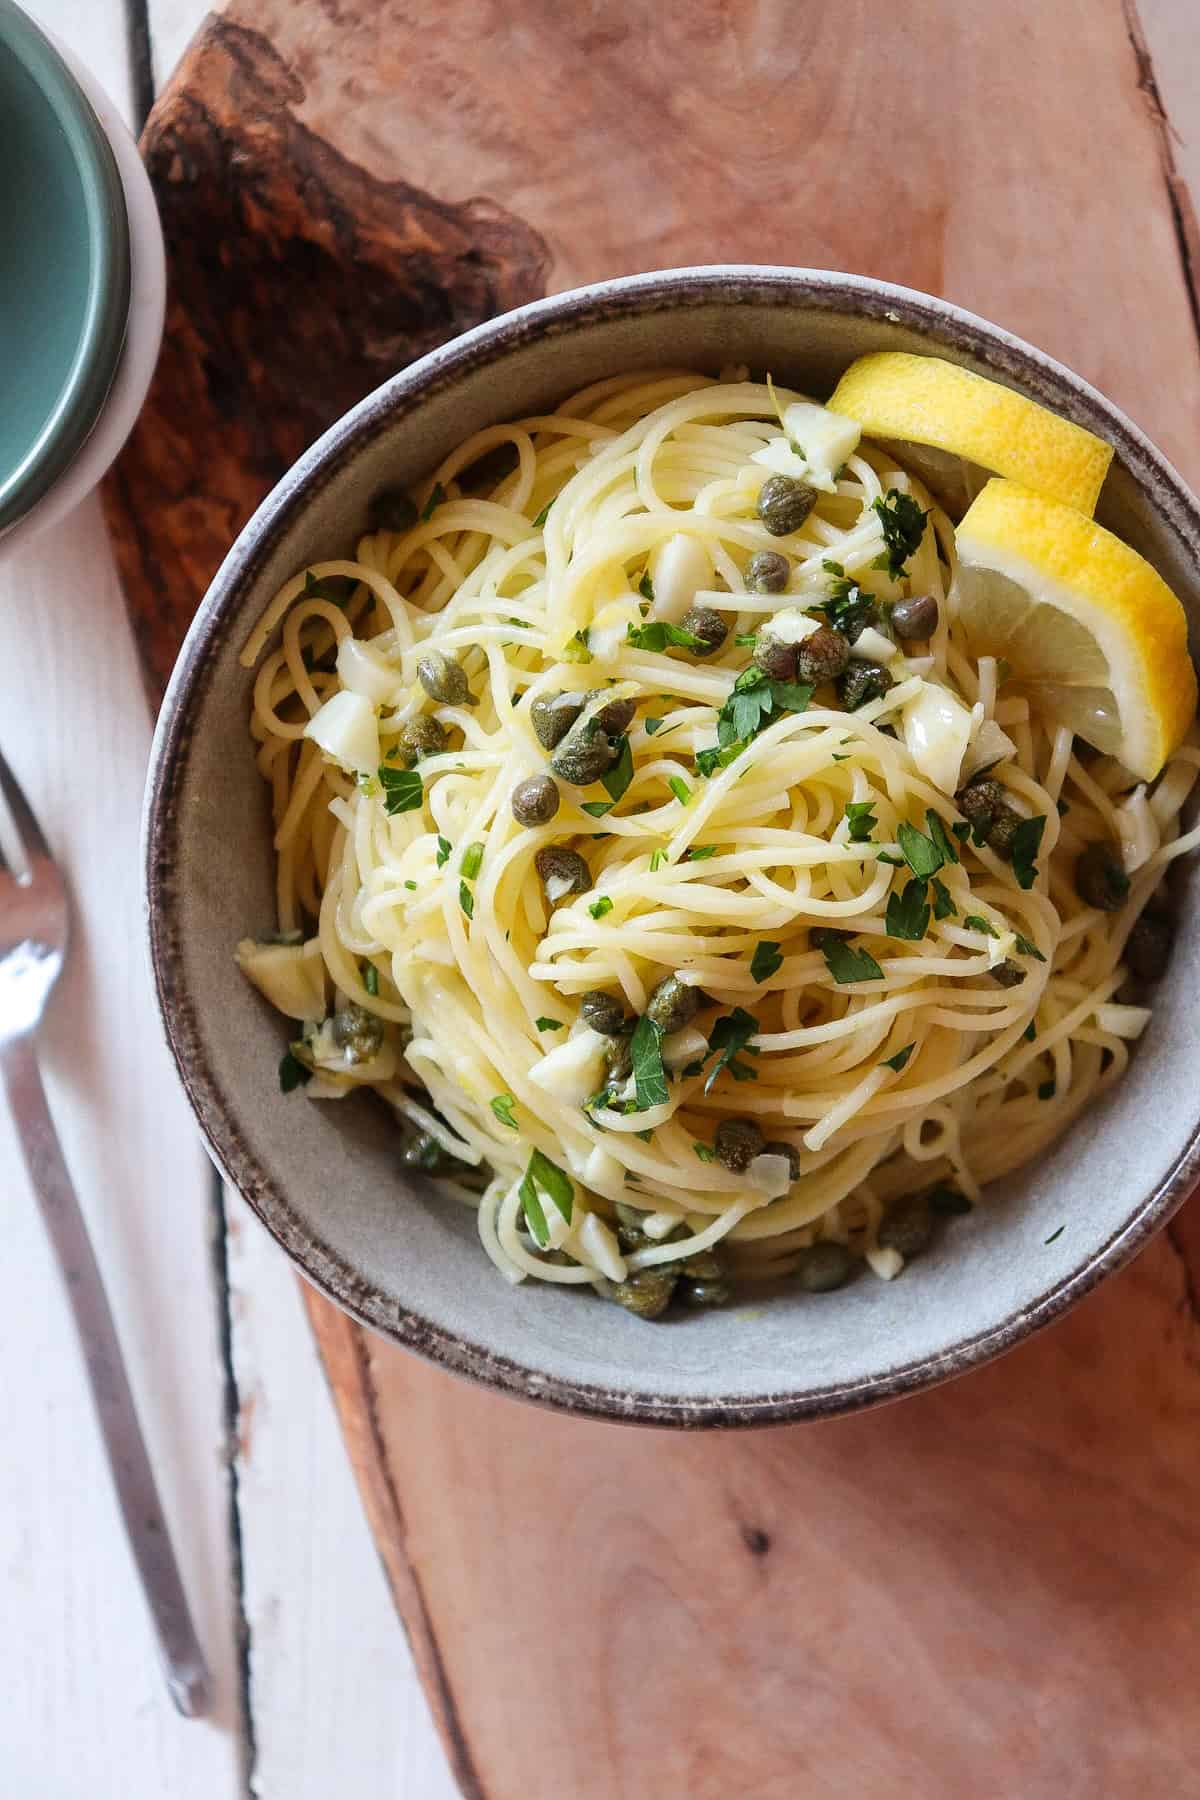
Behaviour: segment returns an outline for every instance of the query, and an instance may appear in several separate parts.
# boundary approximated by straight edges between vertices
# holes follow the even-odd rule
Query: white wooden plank
[[[325,1800],[335,1794],[370,1796],[370,1800],[457,1800],[458,1792],[434,1730],[365,1520],[291,1266],[239,1198],[228,1198],[230,1283],[233,1296],[234,1366],[240,1403],[238,1485],[244,1571],[244,1608],[249,1631],[250,1693],[256,1738],[254,1792],[264,1800]]]
[[[216,1679],[217,1707],[213,1724],[184,1722],[171,1708],[107,1473],[65,1305],[7,1116],[0,1119],[0,1190],[5,1196],[5,1254],[0,1264],[0,1436],[8,1447],[0,1467],[0,1789],[21,1799],[230,1800],[239,1790],[228,1483],[223,1461],[223,1382],[211,1272],[209,1174],[160,1037],[140,948],[138,816],[149,723],[99,509],[93,499],[46,542],[0,565],[0,739],[68,873],[76,903],[76,938],[45,1035],[44,1061],[53,1107],[106,1278],[182,1570]]]

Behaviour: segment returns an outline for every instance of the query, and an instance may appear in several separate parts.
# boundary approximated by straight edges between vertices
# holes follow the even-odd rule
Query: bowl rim
[[[88,284],[81,330],[63,384],[46,412],[38,434],[19,462],[0,477],[0,533],[13,526],[41,500],[67,468],[95,427],[117,372],[127,328],[131,287],[129,232],[124,189],[112,147],[92,103],[52,41],[13,0],[0,0],[0,46],[8,49],[40,91],[66,141],[80,185],[87,224]]]
[[[448,1370],[501,1392],[571,1414],[660,1427],[732,1427],[787,1423],[844,1414],[920,1391],[989,1360],[1045,1327],[1131,1258],[1185,1200],[1200,1175],[1200,1114],[1172,1165],[1114,1233],[1077,1267],[1006,1318],[970,1333],[943,1351],[862,1377],[800,1392],[688,1398],[630,1387],[612,1388],[544,1373],[435,1323],[378,1292],[296,1219],[280,1186],[250,1151],[237,1128],[236,1111],[207,1067],[175,948],[173,880],[179,825],[176,804],[192,724],[205,695],[211,643],[240,610],[245,595],[295,516],[353,456],[431,392],[542,336],[579,330],[614,314],[636,315],[752,298],[757,304],[819,307],[910,326],[944,348],[951,345],[1112,441],[1116,456],[1200,564],[1200,504],[1171,464],[1119,408],[1066,366],[1002,328],[950,302],[870,277],[832,271],[737,263],[652,271],[570,289],[489,320],[407,366],[342,415],[290,468],[244,526],[214,577],[180,651],[161,707],[151,748],[143,816],[143,872],[149,956],[160,1018],[175,1064],[214,1161],[309,1281],[354,1320]]]

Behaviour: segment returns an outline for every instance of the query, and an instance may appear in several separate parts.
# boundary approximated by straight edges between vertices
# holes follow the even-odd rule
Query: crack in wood
[[[1139,90],[1143,94],[1158,143],[1160,160],[1194,326],[1200,339],[1200,224],[1189,188],[1178,170],[1174,148],[1178,137],[1162,99],[1147,38],[1137,8],[1137,0],[1121,0],[1126,31],[1137,65]]]

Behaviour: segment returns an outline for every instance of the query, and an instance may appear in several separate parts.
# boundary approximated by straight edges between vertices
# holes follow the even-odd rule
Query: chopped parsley
[[[638,1111],[666,1103],[669,1097],[667,1080],[661,1055],[662,1028],[644,1014],[639,1020],[631,1039],[631,1055]]]
[[[687,851],[685,860],[695,862],[709,859],[715,855],[718,847],[715,845],[694,846]]]
[[[433,488],[420,515],[421,522],[427,522],[440,504],[444,502],[446,496],[444,488],[440,481],[435,483]]]
[[[565,1173],[539,1150],[534,1150],[519,1189],[519,1193],[526,1220],[532,1235],[540,1246],[545,1248],[549,1241],[549,1233],[542,1205],[543,1195],[552,1202],[566,1223],[572,1220],[574,1192],[573,1185]]]
[[[423,802],[423,779],[416,770],[390,768],[385,764],[378,768],[378,778],[384,792],[385,811],[390,815],[396,815],[420,808]]]
[[[286,1094],[305,1084],[311,1079],[313,1071],[301,1063],[290,1047],[285,1053],[278,1066],[279,1085],[282,1092]]]
[[[1026,1041],[1033,1041],[1036,1037],[1036,1025],[1034,1021],[1030,1021],[1022,1035]]]
[[[475,879],[481,867],[484,853],[484,846],[482,842],[476,842],[469,845],[463,853],[461,863],[461,873],[468,879]]]
[[[652,736],[656,733],[665,722],[663,718],[659,717],[647,717],[643,722],[647,735]]]
[[[772,680],[756,665],[751,665],[738,676],[728,698],[719,712],[717,724],[718,744],[697,753],[696,760],[700,772],[708,777],[716,767],[724,767],[738,756],[746,744],[779,715],[805,712],[814,690],[811,685]]]
[[[697,752],[695,758],[697,770],[702,776],[709,778],[719,769],[723,769],[736,760],[747,746],[747,741],[739,740],[723,747],[718,744]]]
[[[581,809],[593,817],[600,818],[612,810],[612,802],[589,801],[591,802],[581,802]]]
[[[923,882],[928,880],[942,868],[945,860],[942,850],[932,839],[906,821],[901,821],[896,832],[900,850],[914,877]]]
[[[593,919],[600,919],[613,909],[613,900],[607,896],[602,896],[588,906],[588,911]]]
[[[689,802],[692,796],[691,790],[685,780],[679,776],[671,776],[668,780],[668,786],[676,799],[681,805],[686,806]]]
[[[513,1114],[515,1099],[513,1095],[504,1093],[492,1097],[490,1101],[491,1110],[500,1122],[514,1130],[519,1130],[519,1125]]]
[[[946,864],[957,864],[960,860],[957,846],[947,832],[940,815],[932,809],[926,809],[926,820],[931,840],[940,851]]]
[[[366,992],[373,997],[377,996],[379,991],[379,978],[378,971],[374,964],[368,963],[364,972],[364,984]]]
[[[750,969],[753,980],[760,984],[778,971],[784,961],[779,952],[780,947],[777,942],[762,940],[756,946],[751,960]]]
[[[473,919],[474,905],[474,897],[471,890],[465,880],[460,880],[459,889],[459,898],[461,910],[469,921]]]
[[[915,1043],[909,1043],[893,1056],[883,1060],[883,1065],[899,1072],[903,1070],[910,1058],[915,1047]]]
[[[1037,1089],[1037,1096],[1040,1101],[1045,1101],[1054,1097],[1056,1090],[1056,1083],[1054,1079],[1050,1079],[1041,1083]]]
[[[1026,889],[1032,887],[1037,875],[1036,858],[1046,824],[1045,816],[1038,815],[1031,818],[1022,820],[1013,832],[1011,840],[1012,862],[1013,871],[1021,888]]]
[[[906,562],[919,548],[923,538],[928,514],[922,510],[914,498],[893,488],[885,496],[874,501],[873,508],[880,520],[885,546],[884,553],[874,560],[873,567],[883,569],[895,580],[907,575]]]
[[[404,885],[407,890],[412,891],[417,891],[418,883],[414,880],[409,879],[405,881]]]
[[[638,584],[638,591],[646,601],[653,603],[655,595],[653,582],[647,568],[643,573]]]
[[[855,642],[864,628],[877,622],[878,612],[876,596],[862,589],[857,582],[847,576],[843,565],[831,559],[824,559],[822,566],[834,579],[829,597],[814,608],[823,613],[829,626],[840,631],[851,643]]]
[[[622,735],[619,741],[619,754],[616,763],[601,778],[601,782],[614,803],[622,797],[632,781],[634,770],[632,755],[628,735]]]
[[[735,634],[734,642],[737,647],[754,649],[757,644],[757,632],[748,632]]]
[[[970,834],[971,828],[969,821],[965,820],[961,820],[953,823],[951,827],[952,834],[961,842],[965,841]]]
[[[873,808],[876,802],[870,801],[846,803],[844,813],[849,825],[849,838],[851,842],[872,842],[871,835],[877,823]]]
[[[639,625],[629,624],[626,640],[635,648],[653,652],[662,652],[669,648],[695,649],[708,647],[704,639],[682,627],[663,620],[653,620]]]
[[[563,1028],[563,1022],[546,1016],[539,1016],[534,1023],[538,1031],[555,1031]]]
[[[546,503],[546,504],[532,522],[534,529],[541,529],[546,522],[554,500]]]
[[[653,873],[658,871],[666,860],[666,852],[660,848],[656,848],[651,853],[649,864],[649,871]]]
[[[940,879],[934,877],[931,883],[933,894],[933,911],[935,919],[939,920],[956,916],[957,910],[949,891]]]
[[[893,867],[906,867],[905,858],[890,851],[882,850],[878,854],[877,861]]]
[[[452,844],[443,836],[439,835],[437,841],[437,847],[436,864],[438,868],[442,868],[452,855]]]
[[[827,938],[822,941],[821,948],[830,973],[839,986],[860,981],[883,979],[882,967],[866,950],[855,948],[840,940]]]
[[[1047,1246],[1055,1242],[1062,1233],[1065,1227],[1061,1225],[1043,1242]]]
[[[708,1145],[696,1140],[692,1146],[695,1155],[704,1163],[711,1163],[715,1161],[715,1151]]]
[[[741,1007],[736,1007],[731,1013],[721,1016],[715,1021],[708,1042],[708,1053],[718,1052],[717,1059],[705,1082],[704,1093],[709,1093],[723,1070],[727,1070],[738,1081],[757,1080],[757,1071],[749,1064],[740,1060],[740,1053],[744,1050],[750,1055],[758,1055],[757,1049],[749,1045],[749,1039],[759,1032],[759,1022]]]
[[[965,915],[962,922],[964,927],[983,933],[992,938],[997,938],[999,934],[986,918],[980,915]]]
[[[894,891],[889,895],[885,916],[886,935],[903,940],[918,941],[925,937],[930,919],[930,910],[926,897],[926,885],[923,880],[911,879],[900,894]]]
[[[1044,963],[1046,959],[1042,952],[1028,939],[1018,932],[1015,936],[1015,948],[1018,953]]]
[[[589,644],[589,634],[587,629],[581,629],[576,631],[560,651],[561,658],[564,662],[583,664],[589,663],[594,659]]]

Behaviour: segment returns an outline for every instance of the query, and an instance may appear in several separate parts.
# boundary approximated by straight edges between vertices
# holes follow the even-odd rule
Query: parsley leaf
[[[654,598],[654,588],[652,579],[647,568],[643,573],[638,585],[638,591],[646,601],[653,603]]]
[[[537,1031],[555,1031],[563,1028],[563,1022],[546,1016],[541,1016],[536,1019],[535,1024]]]
[[[776,972],[782,965],[783,959],[779,952],[779,943],[768,940],[761,940],[756,946],[750,963],[750,972],[754,981],[760,984]]]
[[[961,820],[953,823],[951,829],[953,836],[961,843],[970,835],[971,829],[969,821]]]
[[[942,851],[932,839],[906,821],[901,821],[898,827],[897,836],[900,849],[913,875],[920,881],[927,881],[942,868],[945,859]]]
[[[1039,1100],[1044,1101],[1054,1097],[1056,1090],[1056,1083],[1052,1078],[1040,1084],[1037,1090],[1037,1096]]]
[[[469,845],[463,853],[460,866],[462,875],[468,879],[476,879],[482,863],[484,852],[484,846],[482,842],[476,842]]]
[[[680,626],[661,620],[653,620],[640,625],[629,624],[627,640],[633,647],[654,652],[661,652],[668,648],[695,649],[701,647],[708,648],[704,640],[694,633]]]
[[[644,1014],[639,1020],[633,1034],[630,1047],[638,1110],[642,1110],[665,1103],[669,1097],[667,1080],[661,1054],[662,1028]]]
[[[814,691],[811,685],[772,680],[754,664],[739,675],[729,696],[718,715],[718,751],[733,751],[732,755],[722,759],[711,750],[698,752],[696,760],[702,774],[709,775],[714,767],[724,767],[738,755],[742,747],[778,715],[804,712]]]
[[[842,564],[826,558],[822,567],[835,578],[828,598],[814,607],[823,613],[829,626],[840,631],[851,643],[855,642],[865,627],[878,622],[878,612],[876,596],[862,589],[856,581],[847,577]]]
[[[390,768],[385,764],[378,768],[378,779],[384,791],[384,803],[386,812],[391,816],[420,808],[423,802],[423,779],[416,770]]]
[[[1037,875],[1036,857],[1039,849],[1046,822],[1045,816],[1038,815],[1021,821],[1013,832],[1011,840],[1012,866],[1019,885],[1024,889],[1032,887]]]
[[[561,659],[566,662],[584,664],[589,663],[594,659],[589,646],[589,634],[587,629],[579,629],[562,648],[560,652]]]
[[[317,578],[310,568],[306,572],[303,598],[323,599],[343,608],[349,603],[358,584],[353,577],[330,576]]]
[[[957,909],[949,892],[941,880],[935,877],[932,881],[932,886],[934,899],[933,906],[934,917],[938,920],[956,916]]]
[[[910,1058],[915,1047],[915,1043],[909,1043],[893,1056],[883,1060],[883,1065],[899,1072],[903,1070]]]
[[[754,649],[757,644],[757,632],[748,632],[735,634],[734,642],[737,647]]]
[[[692,796],[687,783],[680,776],[671,776],[668,780],[668,785],[674,797],[684,806],[688,804]]]
[[[901,895],[894,890],[889,896],[885,917],[885,927],[888,935],[903,940],[919,941],[925,937],[930,919],[930,909],[926,901],[926,886],[923,880],[909,880]]]
[[[941,853],[943,860],[946,864],[957,864],[960,860],[957,847],[951,836],[947,833],[941,817],[932,809],[926,809],[926,821],[931,839],[934,844]]]
[[[549,501],[542,509],[532,522],[534,529],[541,529],[546,523],[553,501]]]
[[[835,981],[840,985],[861,981],[883,979],[883,969],[870,953],[863,949],[857,949],[838,939],[824,939],[821,947],[827,966]]]
[[[847,803],[844,810],[849,826],[849,838],[851,842],[872,842],[871,834],[877,823],[873,810],[875,801]]]
[[[704,1093],[709,1093],[723,1070],[727,1069],[734,1079],[741,1081],[757,1079],[757,1071],[748,1064],[739,1060],[739,1053],[746,1049],[751,1056],[759,1053],[749,1045],[749,1039],[760,1031],[758,1021],[741,1007],[737,1007],[730,1013],[722,1016],[715,1021],[708,1042],[709,1055],[715,1051],[719,1052],[717,1059],[705,1082]]]
[[[694,1153],[702,1162],[711,1163],[715,1160],[715,1151],[709,1146],[696,1140],[692,1146]]]
[[[697,751],[695,755],[695,761],[698,772],[708,779],[719,769],[727,767],[740,756],[747,746],[748,740],[738,740],[723,746],[719,744]]]
[[[885,569],[894,580],[907,574],[906,563],[919,547],[923,538],[928,515],[911,496],[893,488],[883,497],[874,501],[873,508],[880,519],[886,551],[871,566]]]
[[[882,849],[878,854],[877,861],[893,867],[907,867],[904,857]]]
[[[1040,962],[1045,962],[1046,958],[1036,945],[1018,932],[1015,936],[1015,948],[1018,953],[1025,956],[1032,957]]]
[[[612,802],[590,801],[592,802],[580,802],[581,809],[591,816],[600,818],[612,810]]]
[[[588,911],[593,919],[600,919],[613,909],[613,900],[607,896],[602,896],[588,906]]]
[[[1065,1227],[1061,1225],[1043,1242],[1047,1246],[1055,1242],[1062,1233]]]
[[[427,522],[432,516],[435,510],[446,498],[445,490],[440,482],[436,482],[420,515],[421,522]]]
[[[519,1130],[519,1126],[512,1109],[515,1103],[514,1095],[504,1093],[492,1097],[490,1101],[491,1110],[500,1122],[514,1130]]]
[[[379,991],[379,978],[378,971],[374,964],[369,962],[364,972],[364,985],[367,993],[373,997],[377,996]]]
[[[574,1191],[573,1185],[565,1173],[538,1150],[534,1150],[520,1186],[519,1193],[526,1220],[532,1235],[540,1246],[545,1248],[549,1241],[549,1233],[541,1201],[542,1194],[550,1199],[568,1225],[572,1219]]]
[[[282,1092],[286,1094],[305,1084],[311,1079],[313,1071],[301,1063],[290,1047],[285,1053],[278,1066],[279,1085]]]
[[[1031,1020],[1022,1035],[1025,1041],[1033,1041],[1036,1037],[1036,1023]]]
[[[986,918],[980,915],[965,915],[962,922],[964,927],[983,933],[995,939],[999,934]]]
[[[694,862],[709,859],[717,853],[718,846],[714,845],[697,846],[690,848],[686,854],[685,860]]]
[[[651,736],[655,734],[665,722],[663,718],[659,717],[647,717],[643,722],[646,733]]]
[[[622,797],[631,783],[634,771],[632,755],[628,735],[624,734],[617,740],[619,752],[616,764],[601,777],[601,782],[614,803]]]
[[[651,853],[649,863],[649,871],[653,873],[658,871],[666,860],[666,852],[660,848],[655,848]]]
[[[460,907],[468,920],[473,919],[474,903],[474,897],[465,880],[460,880],[459,893]]]

